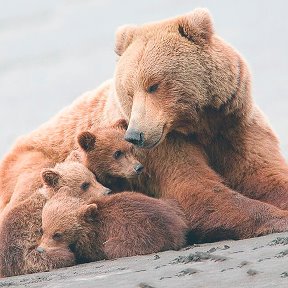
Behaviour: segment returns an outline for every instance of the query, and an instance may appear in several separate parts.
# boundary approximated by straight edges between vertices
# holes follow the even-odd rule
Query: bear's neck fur
[[[202,108],[199,112],[199,116],[197,120],[197,124],[192,127],[197,127],[194,131],[190,131],[193,136],[205,147],[208,147],[212,144],[220,140],[231,139],[235,135],[239,134],[253,119],[253,102],[251,94],[250,74],[245,62],[238,55],[238,74],[237,87],[230,95],[226,96],[226,101],[216,108],[213,104]],[[211,99],[213,94],[212,88],[209,92]]]

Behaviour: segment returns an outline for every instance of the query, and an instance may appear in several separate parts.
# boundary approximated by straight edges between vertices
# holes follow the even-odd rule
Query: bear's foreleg
[[[256,120],[248,126],[243,133],[237,134],[230,142],[223,140],[216,144],[216,149],[210,151],[210,156],[213,167],[225,180],[230,187],[235,190],[248,197],[272,204],[282,209],[288,209],[288,166],[280,151],[278,140],[269,126],[264,126]]]
[[[191,231],[195,234],[198,241],[213,241],[230,238],[235,239],[239,239],[253,237],[276,232],[288,231],[288,212],[266,203],[245,197],[239,193],[232,190],[225,185],[222,178],[209,167],[205,155],[199,147],[192,145],[188,148],[177,147],[175,151],[171,150],[164,154],[167,163],[174,163],[164,168],[165,173],[159,173],[161,194],[162,197],[175,198],[183,208],[190,226]],[[181,161],[172,161],[176,152],[179,159],[181,156]],[[166,145],[167,150],[170,145]]]

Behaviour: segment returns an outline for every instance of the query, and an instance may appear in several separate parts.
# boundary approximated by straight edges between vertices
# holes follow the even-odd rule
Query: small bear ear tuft
[[[82,158],[80,153],[78,152],[80,151],[74,150],[70,152],[70,153],[65,160],[65,162],[77,162],[82,163]]]
[[[194,44],[203,45],[209,42],[214,32],[213,21],[209,11],[205,8],[198,8],[186,15],[178,17],[178,31],[181,36],[186,38],[190,41],[196,43]]]
[[[42,179],[45,184],[50,187],[54,188],[58,186],[59,185],[59,181],[61,177],[59,173],[53,169],[44,169],[41,173]]]
[[[126,120],[124,119],[120,119],[114,123],[113,126],[113,127],[125,130],[127,130],[128,126],[128,124]]]
[[[132,25],[125,25],[120,27],[116,30],[115,41],[115,50],[114,48],[115,53],[119,56],[121,56],[130,44],[132,43],[135,32],[137,28],[136,26]]]
[[[95,147],[96,141],[96,136],[90,132],[86,131],[87,132],[82,132],[82,133],[78,135],[78,143],[82,149],[86,152],[92,151]]]
[[[89,223],[92,222],[93,222],[97,219],[98,209],[97,204],[95,203],[91,204],[90,204],[83,206],[85,207],[80,208],[81,210],[81,214],[82,214],[85,221]]]

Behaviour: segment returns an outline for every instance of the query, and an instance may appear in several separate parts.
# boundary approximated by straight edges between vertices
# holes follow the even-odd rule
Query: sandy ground
[[[288,287],[288,268],[287,264],[288,244],[288,233],[279,233],[257,238],[238,241],[226,241],[215,243],[191,246],[179,251],[168,251],[156,254],[119,259],[112,261],[101,261],[48,272],[8,278],[0,281],[0,287],[23,287],[84,288],[96,287],[101,288],[115,287],[122,288],[173,288],[177,287],[186,288],[196,287],[211,288],[263,287],[272,288]]]
[[[250,65],[253,75],[253,92],[255,100],[267,115],[272,125],[280,137],[282,150],[288,157],[288,123],[287,118],[288,94],[287,75],[288,59],[288,34],[287,1],[273,1],[249,0],[237,1],[221,0],[217,1],[153,0],[138,1],[128,0],[119,1],[105,0],[0,0],[0,159],[18,136],[34,129],[83,92],[96,87],[103,81],[113,76],[115,57],[113,51],[114,32],[117,26],[128,23],[140,24],[188,12],[196,7],[208,7],[213,15],[217,32],[240,51],[245,57]],[[284,238],[277,244],[272,246],[271,242],[284,234],[240,241],[231,241],[203,245],[178,252],[170,251],[153,255],[93,263],[46,273],[11,278],[0,281],[0,287],[147,287],[288,287],[287,247],[288,238]]]

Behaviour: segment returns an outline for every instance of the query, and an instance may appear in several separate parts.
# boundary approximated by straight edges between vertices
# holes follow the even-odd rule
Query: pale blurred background
[[[288,19],[287,15],[288,1],[242,1],[220,0],[216,1],[152,0],[135,1],[99,0],[0,0],[0,151],[1,158],[17,137],[34,129],[86,90],[95,88],[103,81],[112,77],[115,63],[114,46],[114,31],[120,25],[130,23],[139,24],[185,13],[196,7],[207,7],[213,15],[217,32],[241,52],[249,62],[253,75],[253,84],[254,97],[267,116],[280,137],[282,150],[287,158],[288,154],[288,121],[287,117],[288,95],[288,56]]]

